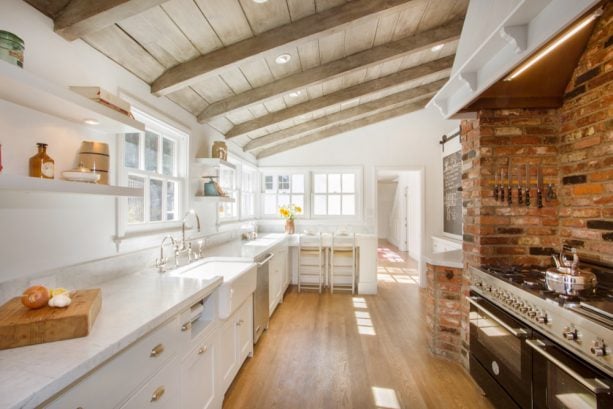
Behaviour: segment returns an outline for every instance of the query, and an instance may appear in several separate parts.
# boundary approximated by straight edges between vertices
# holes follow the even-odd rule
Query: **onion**
[[[24,291],[21,300],[22,304],[28,308],[33,309],[37,309],[47,305],[50,298],[50,292],[48,288],[39,284],[34,286],[30,287]]]

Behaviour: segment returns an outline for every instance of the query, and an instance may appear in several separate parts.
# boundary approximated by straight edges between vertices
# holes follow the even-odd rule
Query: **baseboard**
[[[359,282],[358,285],[358,294],[377,294],[377,283],[376,281],[374,282]]]

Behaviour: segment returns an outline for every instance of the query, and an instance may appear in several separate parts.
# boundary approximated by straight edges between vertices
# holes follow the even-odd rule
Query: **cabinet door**
[[[175,357],[167,366],[162,369],[133,396],[128,401],[121,409],[145,409],[150,407],[157,409],[177,409],[177,403],[181,400],[180,373],[180,369],[179,360]]]
[[[222,393],[223,395],[233,379],[235,371],[237,368],[238,357],[236,341],[237,337],[236,312],[223,323],[220,334],[219,363],[218,375],[222,383]]]
[[[269,315],[272,315],[273,312],[278,303],[278,296],[280,291],[282,279],[280,275],[279,261],[280,259],[278,255],[275,255],[271,260],[269,266]]]
[[[217,375],[215,371],[217,351],[219,339],[216,334],[212,334],[198,342],[196,347],[184,358],[181,367],[181,383],[183,404],[182,409],[212,409],[220,406],[216,388],[217,380]]]
[[[253,354],[253,306],[252,297],[249,297],[236,313],[237,339],[238,363],[239,369],[244,359]]]
[[[290,279],[289,275],[288,260],[288,248],[279,253],[279,266],[281,278],[281,286],[280,290],[279,301],[282,302],[283,294],[287,288],[289,284]]]

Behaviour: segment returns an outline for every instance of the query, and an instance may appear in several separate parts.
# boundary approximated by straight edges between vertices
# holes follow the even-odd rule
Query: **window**
[[[241,211],[240,209],[241,219],[253,219],[256,215],[255,208],[257,189],[257,173],[256,169],[246,165],[242,165],[241,170],[242,178],[240,191],[241,201]]]
[[[347,216],[356,216],[357,193],[356,184],[357,177],[356,173],[319,173],[315,172],[313,175],[313,216],[338,216],[342,217]]]
[[[294,204],[302,208],[304,214],[305,194],[305,175],[302,173],[297,173],[293,174],[264,174],[263,179],[263,215],[268,216],[278,216],[279,207]]]
[[[219,175],[219,185],[226,195],[235,200],[232,202],[220,202],[218,209],[219,217],[220,221],[234,220],[238,219],[238,202],[239,190],[237,184],[237,169],[226,166],[220,166]]]
[[[130,187],[144,188],[144,196],[139,198],[133,197],[127,199],[126,221],[129,226],[135,227],[168,222],[178,222],[182,209],[182,197],[185,187],[185,163],[180,154],[185,148],[186,135],[175,129],[141,112],[134,110],[134,114],[137,119],[145,123],[145,132],[124,134],[122,140],[123,164],[120,168],[120,182]]]

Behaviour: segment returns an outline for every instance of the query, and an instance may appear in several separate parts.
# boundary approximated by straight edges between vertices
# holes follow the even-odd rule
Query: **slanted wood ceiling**
[[[75,0],[25,0],[55,20],[55,31],[69,40],[80,38],[149,84],[156,95],[165,96],[196,116],[201,123],[207,123],[246,150],[261,158],[343,132],[422,108],[449,76],[468,0],[269,0],[262,4],[249,0]],[[292,56],[288,64],[278,65],[274,59],[283,53]]]

